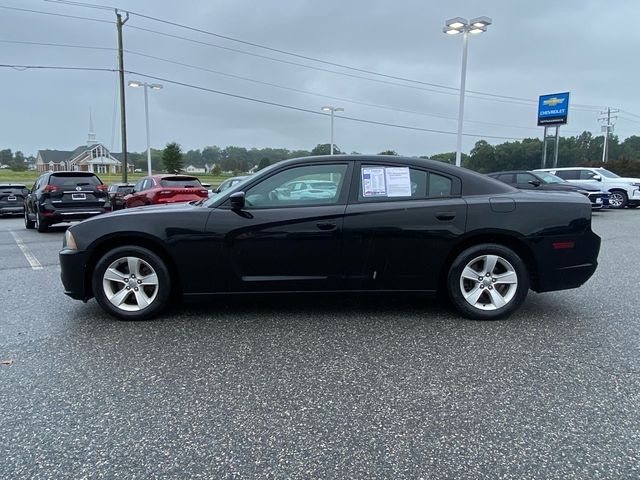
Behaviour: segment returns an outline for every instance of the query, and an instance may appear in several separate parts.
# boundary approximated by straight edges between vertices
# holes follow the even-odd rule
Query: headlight
[[[73,250],[77,250],[77,245],[75,239],[73,235],[69,229],[67,229],[65,233],[65,247],[68,249]]]

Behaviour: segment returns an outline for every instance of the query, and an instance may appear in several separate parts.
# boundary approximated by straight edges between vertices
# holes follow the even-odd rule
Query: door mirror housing
[[[527,182],[535,187],[539,187],[541,185],[541,181],[536,179],[534,180],[529,180],[531,181]]]
[[[240,210],[244,208],[245,206],[245,193],[243,192],[235,192],[229,197],[231,208],[234,210]]]
[[[599,175],[597,174],[593,176],[592,179],[598,181],[602,181],[602,177]]]

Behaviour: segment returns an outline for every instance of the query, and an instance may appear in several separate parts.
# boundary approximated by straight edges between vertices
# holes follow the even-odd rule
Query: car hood
[[[611,181],[622,182],[636,183],[640,183],[640,179],[638,178],[620,177],[621,178],[617,178],[611,179]]]

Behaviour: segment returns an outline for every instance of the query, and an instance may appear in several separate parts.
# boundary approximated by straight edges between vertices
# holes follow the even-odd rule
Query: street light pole
[[[334,113],[337,112],[344,111],[344,109],[340,107],[326,106],[322,106],[321,110],[326,112],[330,112],[331,122],[331,127],[330,138],[331,142],[330,147],[330,155],[334,155]]]
[[[457,134],[456,159],[456,166],[461,167],[463,120],[464,116],[464,105],[466,81],[467,55],[468,47],[468,32],[465,28],[463,35],[463,47],[462,62],[460,86],[460,93],[458,117]]]
[[[452,35],[463,34],[463,46],[460,89],[457,135],[456,156],[455,165],[461,167],[462,151],[462,143],[464,112],[464,104],[466,85],[467,54],[468,50],[468,35],[482,33],[486,31],[488,25],[492,25],[492,20],[488,17],[483,16],[473,19],[469,23],[466,19],[459,17],[447,20],[443,29],[443,32],[448,35]]]
[[[131,87],[136,88],[143,87],[144,89],[145,118],[146,128],[147,159],[148,175],[151,176],[152,174],[152,169],[150,143],[149,109],[148,108],[148,88],[155,89],[160,89],[164,87],[160,84],[149,84],[145,82],[135,81],[131,81],[127,84]]]

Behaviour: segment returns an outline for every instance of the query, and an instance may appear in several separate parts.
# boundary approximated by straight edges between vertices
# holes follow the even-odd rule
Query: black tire
[[[24,211],[24,216],[25,228],[28,229],[33,229],[35,225],[35,222],[29,219],[28,209],[26,207]]]
[[[47,232],[49,226],[47,222],[43,218],[38,211],[36,211],[35,216],[36,217],[35,224],[35,228],[36,228],[38,232],[43,233]]]
[[[116,248],[108,252],[98,261],[92,274],[92,285],[94,296],[101,307],[110,314],[117,318],[124,320],[146,320],[154,317],[161,313],[167,305],[171,292],[171,280],[168,268],[163,260],[155,253],[145,248],[136,246],[129,246]],[[155,274],[157,278],[156,285],[140,285],[143,279],[150,278],[150,274]],[[123,276],[112,275],[116,280],[105,279],[105,274],[110,267],[112,273],[117,273]],[[137,263],[136,271],[131,273],[129,259]],[[115,305],[120,301],[120,306]]]
[[[610,197],[609,201],[610,205],[610,208],[617,209],[624,209],[628,204],[628,197],[626,192],[622,190],[614,190],[610,192]]]
[[[525,263],[514,251],[504,246],[496,244],[481,244],[469,248],[460,253],[451,264],[447,279],[447,284],[449,296],[456,310],[467,318],[478,320],[495,320],[505,318],[511,314],[520,306],[527,296],[529,288],[529,277]],[[494,265],[490,272],[486,272],[487,262],[496,257]],[[474,272],[473,279],[469,279],[469,272]],[[469,301],[465,296],[469,296]]]

